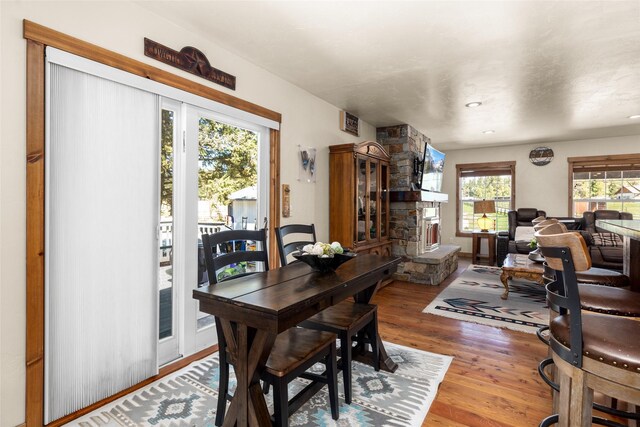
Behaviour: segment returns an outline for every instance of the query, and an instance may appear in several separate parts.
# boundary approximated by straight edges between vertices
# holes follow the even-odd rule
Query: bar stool
[[[637,295],[627,290],[613,288],[618,287],[628,287],[630,283],[629,278],[621,273],[605,269],[591,267],[587,270],[575,272],[578,281],[581,300],[581,306],[583,310],[621,316],[640,317],[640,300]],[[544,370],[549,366],[553,367],[553,360],[551,356],[541,361],[538,367],[538,371],[542,379],[557,392],[559,388],[558,384],[553,382]],[[606,406],[594,403],[594,408],[609,414],[632,419],[637,419],[638,415],[616,409],[615,406]],[[537,231],[543,234],[559,234],[568,232],[562,223],[556,225],[552,224]],[[556,280],[556,272],[545,263],[544,268],[543,278],[545,285]],[[549,330],[549,326],[542,326],[537,332],[538,337],[544,344],[549,345],[548,337],[544,336],[545,332]],[[558,313],[558,308],[550,304],[550,318],[553,319]],[[559,280],[563,280],[560,275]]]
[[[609,421],[592,417],[593,389],[601,390],[607,395],[636,405],[640,404],[640,325],[637,320],[616,316],[582,312],[576,271],[585,271],[591,266],[584,239],[576,233],[550,234],[535,233],[542,252],[550,267],[555,270],[556,280],[547,285],[547,297],[550,304],[559,308],[559,315],[550,321],[550,344],[553,360],[558,370],[559,384],[558,414],[547,418],[539,425],[547,426],[557,422],[564,426],[587,426],[592,422],[605,425],[616,425]]]
[[[545,219],[541,221],[533,223],[532,221],[534,231],[537,231],[546,227],[550,225],[556,224],[560,224],[564,229],[566,233],[567,230],[565,225],[561,223],[556,219],[551,218],[553,219]]]
[[[582,309],[590,311],[622,316],[640,317],[640,300],[637,293],[626,290],[613,288],[629,287],[630,282],[627,276],[615,271],[591,267],[588,251],[585,256],[589,259],[589,268],[575,272],[580,292]],[[551,223],[551,225],[537,229],[535,236],[538,241],[539,236],[569,234],[578,235],[578,233],[568,232],[563,223]],[[546,284],[558,280],[562,280],[562,277],[557,277],[554,269],[545,262],[544,267],[543,279]],[[538,336],[545,342],[541,335],[539,330]],[[555,308],[550,307],[553,314]],[[549,327],[542,327],[543,331]],[[539,246],[543,245],[539,240]]]

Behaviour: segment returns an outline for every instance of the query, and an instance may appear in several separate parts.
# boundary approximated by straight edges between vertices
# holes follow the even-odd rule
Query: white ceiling
[[[631,120],[626,117],[640,113],[640,0],[630,1],[465,1],[460,2],[266,1],[257,2],[143,1],[138,3],[192,31],[203,35],[238,55],[376,126],[407,123],[428,136],[439,149],[450,149],[535,142],[543,142],[640,134],[640,119]],[[477,108],[466,108],[463,104],[478,100],[484,104]],[[482,134],[489,129],[495,130],[495,134]]]

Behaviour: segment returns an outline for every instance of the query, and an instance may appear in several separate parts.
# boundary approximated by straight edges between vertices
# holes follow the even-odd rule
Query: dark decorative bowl
[[[297,259],[309,265],[314,271],[323,272],[328,272],[333,271],[346,262],[354,258],[356,254],[351,252],[347,252],[342,254],[334,254],[333,257],[329,257],[323,258],[316,255],[307,254],[303,256],[301,252],[294,252],[292,255]]]

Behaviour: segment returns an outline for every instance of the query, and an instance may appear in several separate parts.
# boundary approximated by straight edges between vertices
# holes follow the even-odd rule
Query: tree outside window
[[[614,170],[579,172],[573,172],[572,194],[573,206],[572,212],[574,217],[582,217],[584,212],[606,209],[632,213],[635,219],[640,219],[640,169],[635,170]]]
[[[457,235],[464,235],[478,229],[477,221],[482,214],[474,214],[474,202],[485,200],[495,200],[496,212],[486,215],[494,221],[494,229],[499,231],[508,229],[508,223],[507,212],[512,209],[513,205],[514,184],[513,179],[515,168],[515,162],[501,162],[499,163],[467,164],[457,164],[457,177],[458,193],[457,214],[458,222]]]

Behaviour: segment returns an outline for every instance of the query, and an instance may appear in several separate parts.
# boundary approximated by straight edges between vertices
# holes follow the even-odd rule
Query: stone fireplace
[[[459,246],[442,244],[440,232],[442,219],[440,213],[441,204],[448,202],[448,195],[441,193],[416,191],[411,184],[416,181],[413,172],[413,162],[415,157],[421,157],[421,153],[428,138],[407,124],[377,129],[377,139],[391,155],[390,170],[390,221],[389,232],[392,243],[392,254],[403,258],[394,278],[424,284],[437,285],[457,269],[457,255],[460,250]]]

